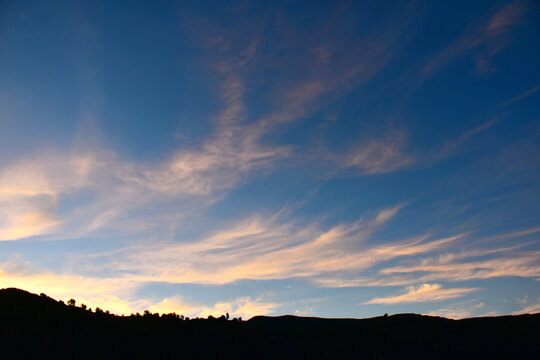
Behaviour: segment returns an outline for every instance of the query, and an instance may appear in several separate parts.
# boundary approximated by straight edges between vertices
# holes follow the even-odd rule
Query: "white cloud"
[[[515,315],[520,314],[525,314],[540,313],[540,298],[539,296],[535,303],[530,304],[515,312],[514,313]]]
[[[482,302],[478,303],[473,300],[467,300],[448,306],[448,307],[431,311],[425,315],[438,316],[453,319],[461,319],[470,317],[475,316],[486,316],[495,315],[494,313],[488,312],[482,312],[482,314],[478,314],[478,310],[485,309],[486,305]]]
[[[190,301],[179,295],[167,298],[150,306],[149,311],[161,313],[175,313],[181,315],[188,316],[192,318],[197,317],[201,317],[205,318],[209,316],[218,317],[229,313],[230,317],[241,317],[244,319],[248,319],[254,316],[270,314],[283,304],[265,301],[262,297],[254,298],[248,296],[221,301],[216,303],[212,306],[207,305]]]
[[[283,304],[272,302],[266,302],[261,298],[254,299],[250,297],[242,297],[224,302],[218,302],[211,308],[205,309],[201,311],[199,316],[206,317],[210,315],[215,316],[220,316],[228,312],[233,317],[241,317],[245,319],[248,319],[254,316],[261,315],[266,315],[272,313]]]
[[[184,297],[180,295],[175,296],[166,298],[157,303],[151,304],[148,310],[153,313],[167,314],[171,313],[175,313],[179,315],[190,316],[198,315],[201,311],[199,306],[189,303]]]
[[[45,197],[44,199],[32,199],[29,201],[16,201],[5,199],[0,200],[0,234],[0,241],[15,240],[27,237],[45,234],[55,230],[61,226],[63,222],[55,213],[55,203],[54,198]]]
[[[417,287],[413,286],[408,287],[406,293],[400,295],[380,298],[375,298],[363,303],[366,304],[396,304],[405,303],[428,302],[438,301],[460,297],[479,289],[471,288],[452,288],[444,289],[440,284],[423,284]]]

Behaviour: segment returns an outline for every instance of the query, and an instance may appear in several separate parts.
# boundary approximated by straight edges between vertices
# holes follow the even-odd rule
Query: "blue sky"
[[[138,2],[7,1],[0,4],[0,287],[16,287],[66,300],[70,298],[122,314],[144,311],[175,312],[194,317],[228,312],[246,318],[259,314],[337,317],[368,317],[388,313],[414,312],[455,318],[540,311],[540,46],[540,9],[534,1],[484,1],[447,3],[423,1]]]

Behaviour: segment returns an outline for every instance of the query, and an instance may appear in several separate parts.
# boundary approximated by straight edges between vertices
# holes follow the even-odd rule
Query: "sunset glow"
[[[8,1],[0,4],[0,288],[15,287],[124,314],[148,311],[173,312],[192,317],[225,314],[249,318],[257,314],[333,317],[367,317],[390,313],[415,312],[456,318],[540,311],[540,7],[533,0],[442,3],[425,1],[126,2]]]

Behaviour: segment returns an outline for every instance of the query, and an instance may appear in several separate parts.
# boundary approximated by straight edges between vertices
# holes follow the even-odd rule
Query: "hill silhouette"
[[[540,352],[540,314],[475,318],[457,320],[414,314],[401,314],[364,319],[332,319],[290,316],[269,317],[257,316],[247,321],[229,319],[224,315],[218,318],[191,319],[175,314],[152,314],[146,311],[143,315],[117,316],[101,310],[92,311],[55,300],[43,294],[37,295],[18,289],[0,289],[0,345],[2,358],[42,358],[52,356],[56,358],[149,358],[277,358],[349,358],[372,359],[418,358],[442,359],[465,358],[536,358]]]

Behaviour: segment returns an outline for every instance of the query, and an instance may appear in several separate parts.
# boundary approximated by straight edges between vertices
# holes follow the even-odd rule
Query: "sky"
[[[540,5],[534,1],[166,1],[5,1],[0,1],[0,288],[15,287],[128,315],[145,310],[199,317],[229,313],[233,316],[284,315],[363,318],[398,313],[418,313],[455,318],[540,312]]]

